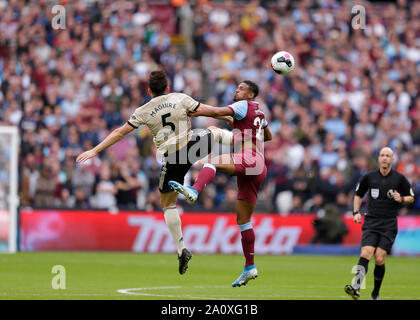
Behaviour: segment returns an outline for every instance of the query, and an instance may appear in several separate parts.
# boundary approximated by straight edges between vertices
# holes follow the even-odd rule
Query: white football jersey
[[[186,145],[190,139],[192,134],[191,127],[191,121],[187,114],[196,110],[200,104],[199,102],[187,95],[182,93],[170,93],[170,94],[155,96],[147,103],[137,108],[127,122],[136,129],[141,125],[146,125],[150,130],[152,134],[154,143],[158,150],[162,154],[168,153],[178,150]]]

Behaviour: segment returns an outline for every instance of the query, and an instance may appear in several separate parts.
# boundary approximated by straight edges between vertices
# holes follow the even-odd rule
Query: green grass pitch
[[[29,299],[37,300],[52,299],[89,299],[102,300],[115,299],[168,300],[222,300],[226,299],[233,300],[331,300],[352,299],[344,293],[343,287],[353,279],[352,268],[359,259],[355,256],[304,256],[294,255],[286,256],[256,256],[256,265],[259,271],[259,277],[249,282],[247,286],[233,289],[230,285],[242,271],[243,257],[239,255],[194,255],[191,261],[189,270],[182,276],[178,274],[178,262],[176,254],[148,254],[97,252],[35,252],[33,253],[0,254],[0,300]],[[420,258],[399,258],[390,256],[386,262],[386,272],[381,292],[381,300],[420,300]],[[63,273],[53,274],[52,269],[56,264],[65,267],[65,289],[53,289],[54,277]],[[370,261],[365,290],[361,290],[361,299],[369,299],[373,284],[373,274],[374,262]]]

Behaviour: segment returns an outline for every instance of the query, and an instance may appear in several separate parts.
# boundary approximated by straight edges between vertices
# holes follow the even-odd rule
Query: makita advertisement
[[[23,210],[20,214],[20,250],[25,251],[52,250],[67,250],[126,251],[155,253],[159,252],[168,253],[176,252],[175,246],[164,220],[163,213],[157,212],[120,212],[116,214],[111,214],[106,211],[69,211],[41,210],[27,211]],[[293,214],[286,216],[274,214],[255,214],[252,219],[254,230],[256,237],[255,250],[257,254],[288,254],[295,253],[295,249],[309,246],[316,233],[313,222],[317,215],[309,214]],[[242,254],[240,235],[235,214],[217,213],[185,213],[181,215],[184,240],[187,247],[196,253],[225,254]],[[361,225],[354,223],[350,217],[342,217],[349,231],[343,239],[341,246],[359,249],[361,237]],[[420,227],[420,219],[417,218],[415,227]],[[417,254],[414,249],[406,254]]]

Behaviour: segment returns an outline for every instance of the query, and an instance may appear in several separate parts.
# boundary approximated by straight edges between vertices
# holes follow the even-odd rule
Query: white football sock
[[[182,231],[181,224],[181,220],[177,209],[176,206],[170,206],[172,207],[163,208],[165,221],[170,231],[176,246],[177,247],[178,255],[181,255],[182,251],[185,247],[184,244]]]
[[[224,145],[231,145],[233,140],[233,135],[231,131],[224,129],[222,129],[212,126],[208,128],[213,132],[214,138],[215,141]]]
[[[220,129],[221,133],[220,143],[224,145],[232,145],[233,139],[233,135],[232,131],[231,131],[224,129]]]

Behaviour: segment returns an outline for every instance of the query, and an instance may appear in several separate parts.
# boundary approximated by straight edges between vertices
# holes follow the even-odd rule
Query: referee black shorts
[[[194,129],[191,139],[186,146],[177,151],[164,156],[160,176],[159,187],[160,193],[166,193],[174,190],[169,187],[168,182],[172,180],[184,185],[184,178],[187,173],[194,163],[198,161],[211,153],[213,145],[213,140],[214,138],[212,132],[208,129]]]
[[[394,242],[398,232],[398,226],[396,218],[377,218],[366,216],[364,224],[362,228],[363,232],[361,246],[366,246],[379,247],[385,250],[389,254],[391,251]]]
[[[384,250],[389,254],[391,253],[391,250],[397,234],[397,230],[381,230],[367,229],[363,231],[361,246],[369,246],[382,248]]]

